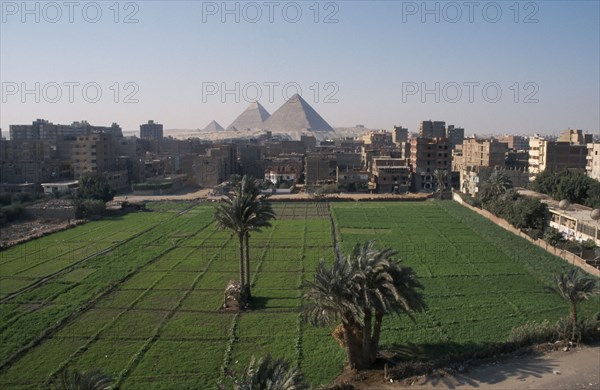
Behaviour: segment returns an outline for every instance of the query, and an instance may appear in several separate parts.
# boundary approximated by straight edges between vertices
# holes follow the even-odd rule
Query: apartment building
[[[507,145],[494,139],[479,139],[471,138],[464,141],[462,145],[462,154],[456,154],[455,159],[454,157],[452,171],[459,171],[468,167],[473,166],[492,167],[496,166],[504,168],[507,149]]]
[[[589,134],[583,134],[581,130],[567,130],[561,134],[557,141],[548,141],[541,137],[537,136],[530,139],[529,164],[529,170],[530,174],[534,175],[548,169],[553,171],[572,170],[585,171],[587,164],[587,156],[588,148],[586,142],[590,139]]]
[[[586,162],[587,160],[586,168],[587,174],[592,178],[600,181],[600,143],[588,143],[587,146],[587,151]]]
[[[452,157],[451,152],[452,148],[448,139],[444,138],[415,138],[411,139],[411,153],[410,161],[413,177],[413,187],[415,191],[431,191],[435,190],[437,182],[433,174],[436,169],[445,170],[450,170]]]

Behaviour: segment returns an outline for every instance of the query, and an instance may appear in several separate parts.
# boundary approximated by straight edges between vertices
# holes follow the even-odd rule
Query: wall
[[[600,277],[600,270],[590,265],[583,259],[567,251],[556,248],[541,239],[534,240],[526,234],[517,229],[511,225],[505,220],[496,216],[485,210],[476,208],[464,202],[458,193],[453,193],[453,200],[456,201],[465,207],[473,211],[512,233],[521,237],[554,255],[561,258],[571,264],[578,267],[588,273],[595,276]]]

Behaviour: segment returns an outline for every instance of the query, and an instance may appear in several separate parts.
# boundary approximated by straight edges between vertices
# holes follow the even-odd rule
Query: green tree
[[[483,184],[479,194],[480,199],[484,202],[497,198],[505,193],[512,188],[512,183],[508,176],[499,170],[495,170],[490,176],[487,181]]]
[[[247,368],[241,374],[229,373],[229,376],[233,382],[231,387],[219,386],[222,390],[228,389],[239,390],[306,390],[310,388],[306,383],[303,375],[299,369],[291,367],[288,361],[281,359],[274,359],[270,355],[257,361],[253,356]]]
[[[218,227],[222,229],[227,229],[237,235],[239,244],[240,268],[240,282],[243,294],[242,301],[244,304],[250,297],[250,262],[249,239],[251,231],[259,231],[264,227],[271,226],[270,220],[276,218],[271,205],[266,199],[266,197],[261,195],[260,188],[258,181],[245,175],[241,180],[234,184],[233,188],[215,209],[215,219]]]
[[[111,188],[105,176],[99,173],[85,173],[79,180],[79,188],[77,194],[77,198],[83,200],[83,199],[92,200],[101,200],[106,203],[114,198],[114,192]]]
[[[54,389],[59,390],[105,390],[110,388],[112,384],[112,378],[104,374],[97,370],[84,372],[63,370],[57,380],[53,381]]]
[[[341,255],[335,259],[329,270],[322,259],[316,271],[315,282],[308,282],[308,290],[304,297],[308,303],[304,308],[304,317],[314,325],[327,325],[340,320],[343,333],[344,346],[349,364],[352,368],[361,369],[369,368],[375,360],[378,349],[383,319],[385,314],[406,314],[413,320],[411,312],[422,310],[426,307],[419,290],[422,286],[410,268],[400,266],[393,258],[396,252],[389,248],[377,249],[373,240],[361,245],[357,244],[349,256]]]
[[[546,222],[549,216],[549,213],[547,205],[534,198],[526,197],[519,197],[513,204],[511,217],[507,220],[514,226],[522,230],[533,229],[541,231],[545,230]]]
[[[556,290],[559,294],[569,305],[570,310],[569,317],[572,329],[572,339],[574,339],[577,325],[578,324],[577,309],[579,303],[592,297],[593,295],[598,294],[598,283],[595,278],[582,272],[579,268],[572,268],[569,272],[561,274],[555,276],[557,286]]]

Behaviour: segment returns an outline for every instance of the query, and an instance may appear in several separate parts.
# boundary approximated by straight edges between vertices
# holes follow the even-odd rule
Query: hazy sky
[[[465,128],[467,133],[515,132],[552,134],[569,127],[600,133],[600,9],[598,1],[502,1],[414,2],[388,1],[292,2],[282,1],[262,2],[141,1],[133,2],[29,2],[25,10],[21,1],[0,1],[0,76],[2,87],[0,124],[6,136],[10,124],[27,124],[40,117],[60,124],[85,119],[98,126],[118,122],[126,131],[136,130],[150,118],[164,124],[166,129],[203,129],[213,118],[226,128],[257,96],[271,114],[300,88],[303,97],[334,127],[360,124],[377,128],[391,128],[395,123],[416,132],[420,120],[442,120]]]

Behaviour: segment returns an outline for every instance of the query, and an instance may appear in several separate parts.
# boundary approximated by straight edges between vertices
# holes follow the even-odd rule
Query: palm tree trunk
[[[576,330],[577,322],[577,313],[576,306],[573,302],[570,305],[570,320],[572,328],[572,333],[571,340],[574,341],[575,339]]]
[[[239,245],[240,267],[240,285],[241,297],[244,302],[242,303],[245,303],[245,297],[244,299],[245,291],[245,285],[244,258],[244,237],[243,233],[238,235],[239,241]]]
[[[371,359],[371,342],[372,320],[372,315],[370,310],[366,310],[365,313],[363,333],[362,347],[361,354],[361,364],[362,368],[366,368],[370,366],[372,362]]]
[[[370,355],[371,363],[375,361],[378,350],[378,348],[381,332],[382,321],[383,317],[383,313],[378,311],[375,316],[375,320],[372,340],[371,341],[371,348]]]
[[[249,234],[247,231],[245,234],[245,260],[246,286],[245,284],[246,290],[246,299],[251,299],[251,293],[250,270],[250,257],[249,238]]]
[[[346,323],[342,323],[344,338],[345,346],[348,362],[351,368],[354,369],[358,368],[358,363],[356,347],[355,341],[352,335],[352,326]]]

